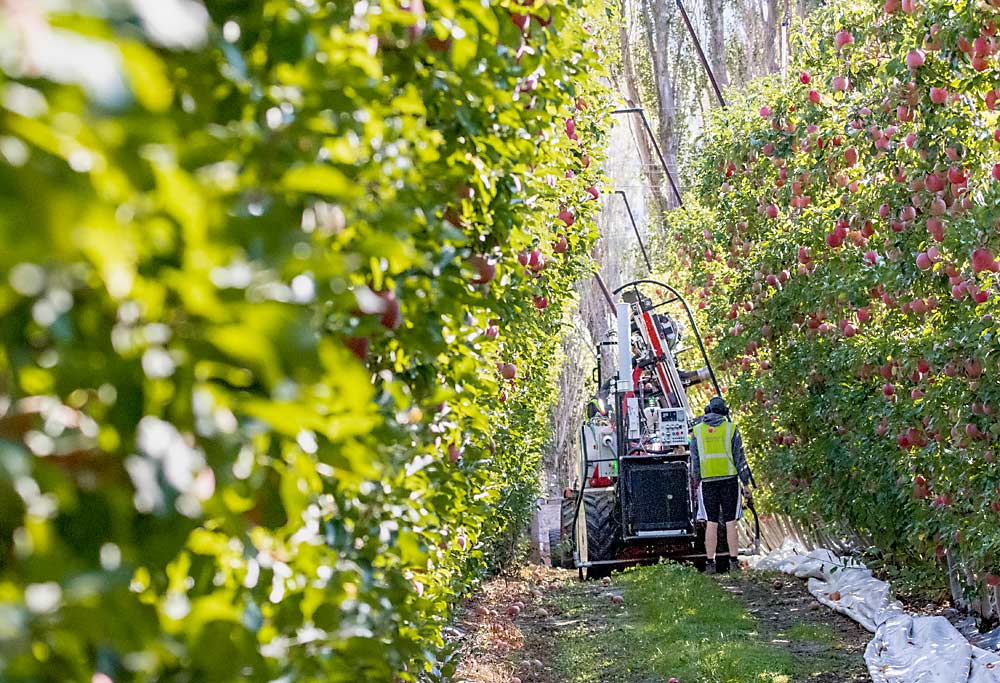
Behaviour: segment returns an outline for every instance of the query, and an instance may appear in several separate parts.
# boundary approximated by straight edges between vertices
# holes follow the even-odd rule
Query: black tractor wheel
[[[603,561],[616,559],[619,533],[614,513],[615,505],[615,497],[604,491],[591,493],[587,491],[584,496],[584,508],[587,531],[587,558],[588,562]],[[587,567],[587,578],[600,578],[611,574],[611,564]]]
[[[550,563],[553,568],[565,568],[564,549],[561,544],[562,538],[561,530],[558,528],[550,528],[548,532]]]

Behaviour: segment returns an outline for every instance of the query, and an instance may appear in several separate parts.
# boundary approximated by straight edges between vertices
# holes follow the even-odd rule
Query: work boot
[[[714,559],[711,559],[706,562],[705,574],[712,575],[718,574],[717,573],[716,563]]]

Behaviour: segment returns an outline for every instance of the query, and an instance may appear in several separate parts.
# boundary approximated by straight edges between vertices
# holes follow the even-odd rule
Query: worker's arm
[[[734,428],[734,432],[732,444],[734,465],[737,471],[738,476],[744,485],[749,485],[751,480],[751,474],[748,463],[746,459],[742,438],[738,428]]]
[[[691,479],[696,489],[700,482],[700,466],[697,439],[692,435],[690,443],[691,459],[690,463],[691,469],[690,473]]]

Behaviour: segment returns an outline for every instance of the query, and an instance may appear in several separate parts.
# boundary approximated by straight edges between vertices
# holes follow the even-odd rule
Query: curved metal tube
[[[664,288],[673,294],[681,303],[687,315],[700,351],[707,367],[717,396],[721,396],[721,390],[705,348],[692,312],[686,301],[675,288],[662,282],[650,279],[640,279],[625,284],[614,290],[613,294],[616,296],[624,290],[630,287],[636,287],[641,284],[649,284]]]

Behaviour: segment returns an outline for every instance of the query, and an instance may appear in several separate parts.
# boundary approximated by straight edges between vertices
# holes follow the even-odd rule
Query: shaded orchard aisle
[[[461,643],[461,664],[455,680],[480,683],[609,683],[664,683],[673,676],[683,683],[846,683],[868,681],[862,654],[870,635],[851,620],[818,606],[799,580],[775,574],[751,572],[740,578],[703,576],[687,566],[662,565],[637,569],[615,575],[610,583],[577,581],[575,573],[538,567],[523,569],[518,577],[494,580],[462,607],[455,636]]]

